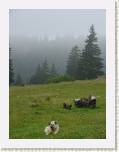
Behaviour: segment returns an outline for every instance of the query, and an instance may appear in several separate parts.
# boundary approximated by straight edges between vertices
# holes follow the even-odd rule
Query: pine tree
[[[101,51],[97,43],[97,39],[94,27],[92,24],[89,31],[91,33],[88,36],[86,41],[84,42],[86,43],[85,48],[82,53],[81,60],[80,58],[79,64],[79,68],[80,74],[79,74],[81,79],[93,79],[98,77],[98,76],[103,74],[102,68],[103,68],[102,58],[100,57],[101,53]]]
[[[35,81],[34,79],[35,83],[40,83],[41,81],[40,76],[41,78],[41,68],[40,63],[37,67],[35,75]]]
[[[74,47],[73,47],[69,55],[69,57],[67,63],[67,68],[66,73],[71,76],[77,79],[78,77],[77,70],[78,72],[78,64],[80,56],[80,51],[78,47],[76,46]]]
[[[46,83],[49,76],[49,70],[47,60],[45,60],[42,65],[41,72],[41,83]]]
[[[10,47],[9,50],[9,82],[10,86],[12,84],[14,84],[14,71],[12,58],[11,53],[12,53],[12,49]]]
[[[30,82],[32,84],[37,84],[41,83],[41,69],[40,64],[39,64],[36,69],[36,70],[35,74],[31,77]]]
[[[51,67],[50,73],[50,77],[56,76],[57,74],[57,72],[54,62]]]
[[[18,85],[22,85],[23,83],[22,79],[20,74],[18,74],[16,78],[16,83],[14,84]]]
[[[42,65],[42,66],[41,68],[40,64],[37,66],[35,74],[31,77],[30,82],[32,84],[42,84],[47,82],[49,75],[49,70],[47,60],[45,60]]]

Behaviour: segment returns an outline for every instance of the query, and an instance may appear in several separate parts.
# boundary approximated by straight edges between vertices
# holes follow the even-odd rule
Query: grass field
[[[16,139],[48,139],[46,138],[53,139],[101,139],[106,138],[106,99],[105,97],[106,93],[105,80],[86,80],[84,81],[63,82],[56,84],[35,85],[20,87],[14,86],[10,87],[10,119],[9,138]],[[89,108],[79,108],[75,107],[72,100],[75,98],[86,97],[90,94],[97,96],[97,107],[93,109]],[[47,136],[44,133],[44,128],[49,124],[47,123],[52,120],[55,120],[59,123],[60,127],[59,133],[55,135],[52,134]],[[72,110],[63,109],[63,102],[72,103]],[[39,105],[35,107],[30,106],[36,99]]]

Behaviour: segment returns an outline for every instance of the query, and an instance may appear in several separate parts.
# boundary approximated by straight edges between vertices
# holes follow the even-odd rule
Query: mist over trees
[[[34,84],[41,83],[41,68],[40,64],[39,64],[34,75],[32,77],[31,75],[30,84]]]
[[[78,79],[78,66],[80,58],[80,48],[79,50],[78,46],[74,46],[71,51],[70,50],[69,57],[67,63],[67,67],[66,72],[67,74],[75,78],[76,79]]]
[[[96,78],[100,75],[104,74],[105,72],[105,37],[100,37],[99,34],[97,39],[93,24],[90,28],[89,34],[87,37],[87,39],[83,37],[77,37],[75,38],[71,36],[67,37],[57,37],[54,39],[50,40],[46,37],[45,39],[41,40],[36,39],[32,38],[28,39],[22,39],[22,41],[12,40],[12,44],[16,50],[14,55],[13,58],[15,65],[15,69],[14,69],[16,77],[15,76],[15,80],[17,76],[19,73],[24,83],[37,84],[41,84],[49,82],[50,80],[57,81],[64,79],[66,80],[83,79],[91,79]]]
[[[14,84],[14,69],[12,55],[12,49],[13,48],[9,47],[9,83],[10,85]]]
[[[57,71],[54,62],[51,66],[51,69],[49,66],[47,62],[47,60],[45,60],[42,65],[42,67],[40,64],[37,66],[35,74],[32,76],[31,77],[30,82],[28,83],[33,84],[40,84],[47,83],[49,78],[54,77],[57,75]]]
[[[49,72],[50,77],[53,77],[58,75],[55,64],[53,63],[51,67],[50,74]]]
[[[15,85],[23,85],[23,81],[21,75],[19,74],[17,74],[16,78]]]

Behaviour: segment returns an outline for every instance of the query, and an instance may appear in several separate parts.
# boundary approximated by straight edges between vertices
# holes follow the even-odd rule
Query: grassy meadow
[[[10,102],[9,107],[10,105],[9,116],[10,116],[9,123],[9,138],[14,139],[101,139],[106,138],[106,87],[104,79],[99,79],[95,80],[76,81],[68,82],[63,82],[55,84],[36,85],[27,85],[23,87],[21,86],[10,86]],[[73,100],[74,98],[87,97],[91,94],[97,96],[97,107],[93,109],[91,108],[78,108],[74,106]],[[52,120],[59,122],[60,128],[58,134],[54,135],[53,134],[46,136],[44,132],[44,128],[49,124],[47,123]],[[63,109],[63,102],[72,104],[72,110]],[[36,100],[38,106],[33,106],[34,100]]]

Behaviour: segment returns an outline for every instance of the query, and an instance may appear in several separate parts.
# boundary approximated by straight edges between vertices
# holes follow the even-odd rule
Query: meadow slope
[[[105,98],[106,93],[106,89],[105,80],[86,80],[84,81],[79,81],[65,82],[54,84],[36,85],[32,85],[21,87],[14,86],[10,87],[10,100],[9,109],[10,107],[9,113],[10,117],[9,126],[9,138],[14,139],[48,139],[46,138],[53,139],[101,139],[106,138],[106,96]],[[97,96],[97,107],[93,109],[91,108],[78,108],[74,106],[73,102],[73,98],[86,97],[90,94]],[[52,120],[55,120],[59,123],[60,127],[59,133],[55,135],[52,134],[47,137],[44,133],[44,128],[49,124],[47,123]],[[72,103],[72,110],[63,109],[63,102]],[[35,107],[30,106],[35,99],[39,105]]]

